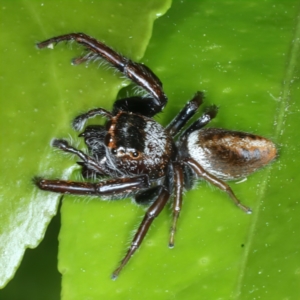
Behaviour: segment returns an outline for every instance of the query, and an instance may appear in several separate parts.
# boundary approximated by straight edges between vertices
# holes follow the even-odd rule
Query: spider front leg
[[[69,144],[66,140],[60,139],[54,139],[52,142],[52,146],[61,150],[69,153],[74,154],[80,158],[84,164],[86,166],[92,171],[93,171],[101,175],[108,175],[109,173],[105,166],[101,164],[96,160],[93,157],[89,156],[81,151],[69,145]]]
[[[121,262],[118,268],[114,271],[112,275],[112,279],[115,280],[123,268],[127,263],[131,257],[139,247],[148,231],[149,228],[153,221],[160,213],[166,204],[171,194],[163,187],[161,187],[159,195],[155,202],[149,207],[132,241],[127,253]]]
[[[113,199],[123,195],[127,195],[140,189],[148,188],[150,184],[147,174],[135,177],[131,178],[124,178],[112,179],[95,183],[87,182],[80,182],[61,180],[51,180],[40,178],[38,177],[34,178],[34,182],[40,189],[58,193],[63,194],[86,195],[103,196],[107,196]]]
[[[41,49],[47,47],[52,48],[53,45],[63,41],[74,41],[86,47],[91,52],[86,55],[78,58],[73,61],[77,64],[86,61],[96,59],[94,58],[101,57],[115,68],[121,72],[129,79],[141,87],[148,93],[149,93],[152,99],[152,104],[155,114],[161,111],[167,102],[167,98],[163,91],[162,84],[158,77],[146,66],[142,64],[134,62],[118,53],[103,43],[83,33],[71,33],[69,34],[63,35],[51,38],[37,44],[37,47]]]

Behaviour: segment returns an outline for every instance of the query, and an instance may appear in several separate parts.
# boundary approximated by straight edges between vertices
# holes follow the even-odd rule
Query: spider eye
[[[139,152],[135,151],[134,151],[130,154],[132,154],[132,157],[137,158],[139,156]]]
[[[116,155],[117,154],[117,150],[114,148],[112,148],[111,151],[112,154]]]

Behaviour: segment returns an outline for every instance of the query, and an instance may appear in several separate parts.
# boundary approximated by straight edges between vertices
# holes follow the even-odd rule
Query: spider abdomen
[[[191,133],[187,139],[187,147],[190,157],[199,163],[204,169],[220,179],[231,180],[247,177],[251,173],[264,166],[275,158],[277,152],[274,144],[269,140],[263,137],[247,133],[236,131],[231,131],[223,129],[211,128],[206,128]]]

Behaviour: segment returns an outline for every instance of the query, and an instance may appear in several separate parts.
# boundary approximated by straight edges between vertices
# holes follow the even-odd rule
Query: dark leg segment
[[[216,117],[218,110],[217,106],[213,105],[211,106],[209,106],[201,117],[197,120],[189,127],[182,133],[181,137],[186,137],[192,132],[200,129],[207,125],[212,119]]]
[[[188,160],[185,160],[187,164],[191,166],[192,168],[196,173],[196,174],[220,189],[226,192],[236,205],[240,208],[245,212],[251,215],[252,211],[249,207],[248,207],[242,204],[237,198],[233,192],[229,185],[212,175],[203,169],[195,160],[191,159],[186,159]]]
[[[121,262],[118,268],[114,271],[112,275],[112,279],[114,280],[116,279],[123,268],[127,263],[131,257],[139,247],[141,244],[149,228],[153,221],[160,213],[166,204],[170,196],[169,192],[165,189],[166,188],[161,187],[161,191],[157,199],[148,209],[141,224],[140,225],[133,239],[130,247],[127,253]]]
[[[157,112],[157,107],[153,102],[153,98],[142,97],[138,96],[132,96],[134,97],[120,99],[116,101],[115,102],[113,106],[113,114],[116,115],[119,111],[123,111],[135,113],[143,115],[150,118],[154,116]]]
[[[98,161],[93,158],[92,157],[87,155],[81,151],[69,145],[67,141],[62,139],[54,139],[52,142],[52,146],[58,148],[63,151],[66,152],[74,154],[80,158],[82,160],[86,167],[87,167],[93,171],[97,172],[99,174],[104,175],[108,175],[110,171],[106,169],[104,165],[98,163]]]
[[[158,197],[161,191],[161,186],[156,186],[151,188],[150,188],[145,191],[140,192],[135,195],[135,202],[139,205],[143,205],[148,206],[152,204]]]
[[[131,178],[112,179],[95,183],[85,182],[79,182],[60,180],[51,180],[39,178],[34,178],[34,182],[40,189],[63,194],[89,195],[100,196],[112,196],[112,197],[125,194],[130,193],[139,189],[146,188],[150,186],[147,174]]]
[[[189,101],[186,105],[179,113],[171,122],[166,128],[170,135],[175,136],[183,127],[188,121],[196,112],[200,106],[203,102],[204,96],[203,92],[197,92],[191,101]]]
[[[170,232],[169,247],[169,248],[173,248],[174,246],[174,240],[177,224],[177,223],[180,213],[182,205],[182,197],[183,191],[184,177],[182,169],[182,166],[178,165],[174,165],[174,174],[175,188],[173,204],[172,211],[173,209],[173,216],[171,228]]]
[[[153,98],[153,107],[155,107],[156,113],[161,111],[167,102],[167,98],[163,91],[161,82],[155,74],[146,66],[142,64],[136,63],[121,55],[109,47],[93,38],[83,33],[72,33],[63,35],[51,38],[37,44],[38,49],[48,47],[63,41],[74,41],[85,46],[91,53],[87,54],[87,55],[74,60],[74,63],[80,63],[89,59],[93,59],[97,56],[101,57],[121,72],[128,78],[148,92]]]
[[[110,119],[114,116],[111,113],[106,110],[101,108],[96,108],[98,109],[94,109],[80,115],[75,118],[72,123],[73,128],[78,131],[81,130],[84,126],[87,120],[94,117],[99,115],[108,118],[106,119]]]

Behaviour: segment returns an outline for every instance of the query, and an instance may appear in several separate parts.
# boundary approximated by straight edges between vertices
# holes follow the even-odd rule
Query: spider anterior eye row
[[[128,153],[131,157],[136,158],[140,156],[140,155],[139,151],[134,151],[136,150],[130,151],[128,152],[123,149],[112,148],[111,151],[112,154],[115,155],[120,154],[118,155],[123,155],[127,154],[128,156]]]

